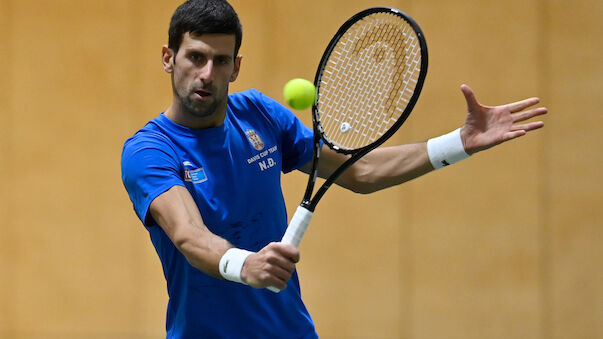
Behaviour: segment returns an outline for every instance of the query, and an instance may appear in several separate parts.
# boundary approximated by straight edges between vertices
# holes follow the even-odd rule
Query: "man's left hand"
[[[472,154],[524,135],[528,132],[543,127],[544,123],[540,121],[525,123],[520,123],[537,116],[542,115],[547,113],[547,109],[543,107],[527,109],[540,102],[540,99],[535,97],[508,104],[493,107],[481,105],[477,100],[473,91],[468,85],[462,85],[461,90],[465,97],[467,103],[468,109],[467,117],[464,125],[461,129],[461,138],[463,142],[465,150],[468,154]]]

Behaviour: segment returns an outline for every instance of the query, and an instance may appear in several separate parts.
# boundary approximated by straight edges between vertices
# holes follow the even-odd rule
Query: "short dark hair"
[[[177,54],[185,33],[192,33],[196,35],[211,34],[231,34],[235,35],[235,45],[234,56],[237,56],[242,40],[242,27],[237,14],[230,4],[225,0],[188,0],[177,8],[170,21],[168,47]]]

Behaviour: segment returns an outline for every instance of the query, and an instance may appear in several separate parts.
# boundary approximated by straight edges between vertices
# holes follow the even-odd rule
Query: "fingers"
[[[468,112],[474,112],[478,110],[481,106],[478,102],[473,91],[468,85],[464,84],[462,85],[461,86],[461,90],[464,96],[467,103],[467,108]]]
[[[290,278],[295,268],[286,268],[286,269],[279,265],[271,265],[269,264],[264,267],[264,272],[260,274],[260,279],[262,283],[259,287],[273,286],[281,290],[287,287],[287,282]]]
[[[279,247],[285,244],[275,244],[273,245],[271,244],[266,247],[270,249],[265,253],[266,269],[273,269],[280,277],[288,279],[288,278],[293,272],[295,268],[295,264],[299,261],[299,251],[292,246],[284,245],[287,247]]]
[[[527,132],[528,131],[529,131],[541,128],[545,125],[544,124],[542,121],[536,121],[538,122],[533,122],[525,124],[518,125],[514,125],[512,129],[512,131],[517,131],[522,130]]]
[[[515,125],[512,127],[511,131],[508,132],[504,134],[503,138],[503,142],[509,141],[509,140],[517,138],[527,134],[527,132],[533,130],[541,128],[544,126],[544,123],[540,121],[536,122],[532,122],[527,124]]]
[[[300,258],[300,253],[298,249],[291,245],[279,242],[273,242],[266,246],[266,248],[268,248],[272,249],[276,251],[285,257],[288,258],[295,263],[299,262]]]
[[[292,246],[281,243],[271,243],[266,248],[265,263],[263,268],[265,273],[264,280],[267,285],[265,286],[273,286],[281,290],[286,288],[288,279],[289,280],[295,269],[295,264],[300,260],[299,250]]]
[[[243,267],[242,274],[246,283],[253,287],[260,288],[271,286],[281,289],[286,288],[287,283],[295,269],[295,264],[300,260],[299,250],[293,246],[281,243],[270,243],[260,251],[248,257]]]
[[[521,111],[540,102],[540,98],[534,97],[511,103],[506,105],[507,108],[513,113]]]
[[[461,90],[464,95],[467,102],[468,110],[469,112],[473,112],[482,107],[477,100],[475,94],[471,88],[467,84],[461,85]],[[540,98],[535,97],[530,98],[515,102],[504,105],[509,109],[511,113],[519,112],[540,102]],[[531,116],[539,115],[546,113],[546,108],[541,108],[535,113],[539,113]]]
[[[510,132],[505,133],[503,137],[503,142],[510,141],[508,140],[514,139],[521,136],[525,135],[527,133],[526,131],[522,129],[523,130],[518,130]]]
[[[541,107],[539,108],[533,109],[514,114],[513,115],[513,122],[519,122],[527,120],[533,118],[533,117],[545,114],[548,112],[547,108]]]
[[[529,110],[518,113],[512,115],[513,117],[513,123],[520,122],[531,119],[536,116],[542,115],[547,113],[548,111],[545,107],[538,108]],[[523,124],[513,125],[511,132],[524,131],[526,132],[537,129],[542,128],[545,124],[541,121],[537,121],[535,122],[527,123]],[[511,139],[522,135],[515,135],[515,133]]]

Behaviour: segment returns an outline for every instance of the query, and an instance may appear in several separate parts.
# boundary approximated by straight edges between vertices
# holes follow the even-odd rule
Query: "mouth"
[[[197,89],[199,90],[195,90],[194,92],[196,96],[202,99],[206,99],[210,97],[211,97],[212,93],[206,90],[202,89]]]

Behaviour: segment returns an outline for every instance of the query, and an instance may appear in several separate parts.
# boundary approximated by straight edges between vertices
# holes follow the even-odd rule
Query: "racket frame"
[[[322,57],[316,72],[314,83],[317,90],[316,98],[312,108],[312,114],[314,138],[314,156],[309,179],[303,199],[300,205],[313,212],[322,197],[333,183],[354,163],[359,159],[388,140],[400,127],[406,120],[415,106],[423,86],[427,72],[428,62],[428,55],[426,41],[423,33],[418,24],[408,15],[402,11],[389,7],[372,7],[354,15],[343,24],[331,40]],[[405,20],[410,25],[417,36],[421,51],[421,67],[414,91],[405,109],[400,117],[384,134],[370,144],[360,148],[351,150],[340,147],[330,141],[324,135],[320,120],[318,103],[320,96],[320,84],[327,64],[331,55],[337,44],[352,25],[366,17],[376,13],[390,13],[398,16]],[[346,161],[329,176],[312,197],[318,173],[318,166],[322,142],[335,151],[342,154],[351,155]]]

